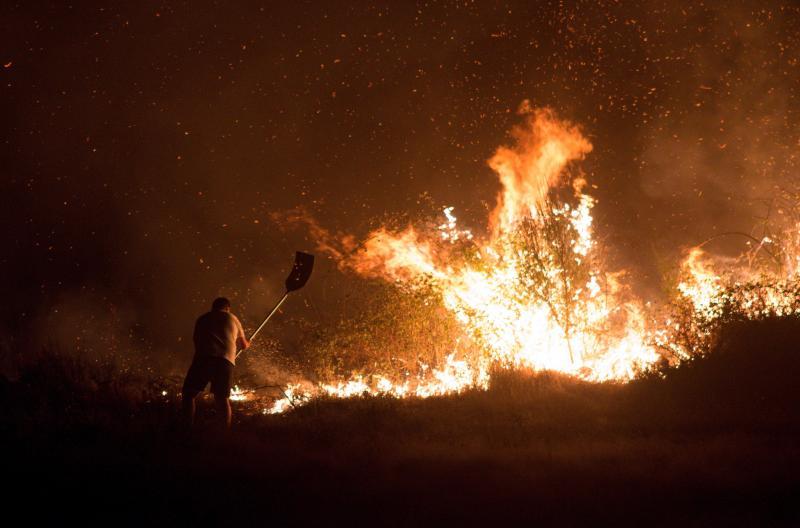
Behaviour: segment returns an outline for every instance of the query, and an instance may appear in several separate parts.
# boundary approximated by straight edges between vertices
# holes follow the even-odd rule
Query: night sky
[[[778,226],[794,220],[800,131],[800,8],[789,2],[613,2],[356,2],[349,6],[336,2],[86,2],[4,2],[0,10],[0,111],[2,118],[0,152],[3,240],[0,261],[3,270],[2,341],[70,342],[80,336],[83,348],[120,339],[154,353],[186,354],[193,320],[218,293],[231,296],[248,327],[278,298],[295,249],[314,249],[314,241],[271,220],[273,214],[302,206],[326,228],[362,236],[380,224],[427,218],[449,204],[466,226],[482,230],[499,186],[485,162],[521,119],[516,108],[526,99],[580,125],[595,147],[581,166],[594,188],[598,237],[607,245],[612,268],[627,268],[643,291],[657,290],[662,270],[675,263],[681,250],[727,230],[760,234],[765,217]],[[309,288],[286,308],[289,314],[319,318],[348,280],[322,259]],[[730,240],[709,248],[720,253],[742,251],[742,240]]]

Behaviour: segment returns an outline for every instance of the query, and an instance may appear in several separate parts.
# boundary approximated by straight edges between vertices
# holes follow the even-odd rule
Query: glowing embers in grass
[[[266,407],[262,410],[263,414],[279,414],[287,411],[297,406],[307,403],[315,394],[311,391],[303,388],[302,384],[288,384],[282,391],[282,396],[275,400],[270,407]]]
[[[284,391],[284,395],[262,411],[266,414],[277,414],[306,403],[312,398],[323,396],[338,398],[347,398],[365,396],[386,396],[399,398],[410,397],[424,398],[455,393],[474,387],[484,389],[488,388],[489,376],[485,365],[480,365],[476,368],[465,361],[456,359],[454,354],[449,354],[442,369],[433,368],[423,365],[418,375],[397,382],[383,375],[355,375],[349,378],[330,383],[322,383],[317,385],[305,384],[289,384]]]
[[[336,397],[345,397],[358,396],[366,394],[375,396],[380,395],[399,397],[415,396],[423,398],[433,396],[459,392],[471,387],[477,387],[484,388],[488,387],[488,373],[485,366],[472,366],[464,360],[455,359],[455,354],[449,354],[442,369],[433,368],[423,365],[419,374],[411,379],[396,382],[383,375],[363,376],[356,376],[350,379],[330,384],[321,384],[320,389],[323,394]]]
[[[230,397],[230,401],[243,401],[247,400],[249,396],[251,391],[239,388],[238,385],[234,385],[233,389],[231,390]]]

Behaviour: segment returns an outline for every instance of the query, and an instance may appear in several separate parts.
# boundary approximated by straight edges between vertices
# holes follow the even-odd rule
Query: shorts
[[[224,358],[209,356],[202,356],[200,357],[195,357],[189,369],[184,382],[183,388],[183,392],[195,395],[205,390],[206,385],[210,382],[211,386],[211,391],[216,398],[229,398],[231,389],[232,378],[234,365]]]

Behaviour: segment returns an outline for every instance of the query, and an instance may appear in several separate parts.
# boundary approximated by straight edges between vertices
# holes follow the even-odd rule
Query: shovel
[[[314,256],[310,254],[298,251],[295,256],[295,260],[291,271],[285,282],[285,293],[273,308],[261,324],[250,337],[248,341],[252,341],[285,301],[291,292],[301,289],[307,282],[313,270]],[[236,355],[237,359],[241,355],[244,350],[239,350]]]

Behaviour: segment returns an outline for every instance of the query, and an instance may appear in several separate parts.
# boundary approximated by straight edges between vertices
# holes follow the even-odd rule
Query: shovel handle
[[[253,333],[250,337],[248,341],[252,341],[257,335],[269,320],[277,311],[283,303],[287,298],[290,292],[286,292],[284,295],[273,308],[257,329]],[[237,351],[236,357],[238,358],[244,351],[244,349]]]

